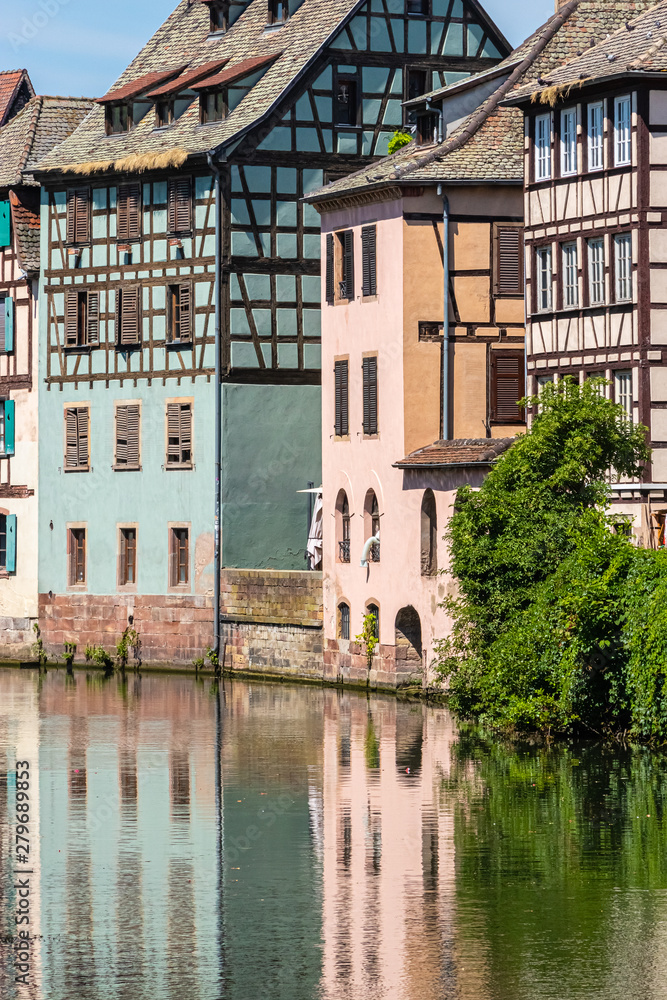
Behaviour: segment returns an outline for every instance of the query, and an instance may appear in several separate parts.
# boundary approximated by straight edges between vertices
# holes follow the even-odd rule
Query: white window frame
[[[623,407],[628,421],[632,422],[633,418],[633,375],[632,368],[628,370],[616,371],[613,373],[614,395],[614,401]]]
[[[603,237],[587,240],[589,297],[589,305],[603,305],[606,301],[605,258],[605,244]]]
[[[587,113],[588,117],[588,171],[602,170],[604,166],[604,124],[605,120],[604,107],[604,102],[600,101],[588,105]]]
[[[551,113],[535,117],[535,180],[538,181],[551,179],[552,173],[551,141],[552,123]]]
[[[578,149],[577,145],[578,119],[577,107],[561,110],[561,131],[560,136],[561,158],[561,176],[567,176],[577,174],[578,170]]]
[[[578,246],[576,241],[562,245],[563,305],[566,308],[575,308],[579,306],[579,273]]]
[[[632,102],[631,95],[624,95],[614,99],[614,160],[615,166],[622,166],[631,164],[632,158]]]
[[[536,249],[536,277],[537,299],[537,312],[546,312],[551,311],[553,304],[553,269],[552,246],[541,246]]]
[[[622,233],[614,236],[615,289],[615,302],[627,302],[633,299],[633,274],[632,233]]]

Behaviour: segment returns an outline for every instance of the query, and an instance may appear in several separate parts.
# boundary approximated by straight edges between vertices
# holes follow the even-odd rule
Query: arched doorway
[[[413,606],[407,606],[398,612],[395,622],[395,632],[396,660],[408,665],[413,663],[415,667],[421,667],[422,659],[422,635],[420,618]]]
[[[435,496],[431,489],[427,489],[424,494],[421,507],[421,575],[426,576],[436,575],[437,571],[437,520]]]

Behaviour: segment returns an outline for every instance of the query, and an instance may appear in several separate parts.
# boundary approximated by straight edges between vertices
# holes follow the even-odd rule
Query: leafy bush
[[[388,154],[391,155],[411,142],[413,138],[412,134],[402,131],[396,131],[393,135],[388,144]]]

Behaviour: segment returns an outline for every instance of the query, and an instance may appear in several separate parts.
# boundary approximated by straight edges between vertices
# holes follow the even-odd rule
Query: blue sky
[[[27,67],[37,93],[97,97],[106,91],[155,30],[176,6],[176,0],[51,0],[0,0],[0,68],[9,69]],[[554,0],[486,0],[486,9],[512,43],[517,44],[549,16],[554,10]]]

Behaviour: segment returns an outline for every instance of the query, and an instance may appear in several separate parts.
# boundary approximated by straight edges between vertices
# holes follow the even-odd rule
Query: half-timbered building
[[[544,382],[569,376],[580,382],[589,377],[605,377],[608,395],[625,408],[628,418],[648,427],[653,459],[638,482],[612,482],[614,510],[631,516],[637,538],[645,544],[663,544],[667,497],[667,336],[665,330],[667,247],[667,174],[667,93],[663,47],[667,38],[667,3],[661,2],[623,24],[557,70],[525,82],[510,99],[525,112],[525,181],[528,368],[531,391],[537,392]]]
[[[223,566],[303,571],[307,532],[307,501],[296,493],[321,477],[319,217],[304,195],[386,153],[390,136],[403,122],[402,100],[492,66],[508,53],[508,45],[476,0],[265,0],[183,1],[73,136],[42,163],[44,248],[43,291],[41,476],[53,501],[42,512],[40,588],[47,608],[59,607],[70,624],[77,594],[106,595],[125,627],[128,607],[145,603],[151,616],[162,599],[205,617],[213,584],[215,490],[220,489]],[[221,378],[221,482],[216,486],[215,371],[217,351]],[[187,658],[210,641],[210,609],[206,636],[169,651],[169,658]]]
[[[20,71],[12,82],[13,103],[8,98],[2,107],[2,96],[8,74],[0,74],[0,120],[8,120],[0,130],[0,656],[18,657],[28,655],[33,637],[31,630],[38,613],[37,556],[38,520],[37,501],[38,459],[38,320],[40,249],[40,193],[31,170],[37,160],[75,129],[92,107],[88,101],[34,96],[24,71]]]

